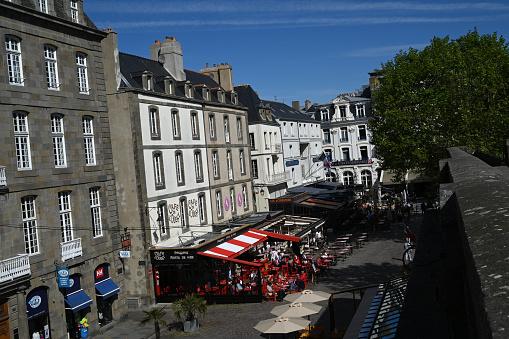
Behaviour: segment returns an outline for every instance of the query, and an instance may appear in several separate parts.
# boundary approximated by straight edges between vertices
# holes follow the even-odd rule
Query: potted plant
[[[166,325],[165,321],[161,319],[167,312],[163,310],[166,306],[161,307],[163,308],[154,308],[150,311],[142,311],[145,313],[145,317],[140,321],[140,324],[143,324],[152,321],[154,322],[155,329],[156,339],[160,339],[160,328],[159,324],[162,323],[160,324]]]
[[[206,313],[207,309],[206,301],[202,298],[193,293],[191,293],[186,295],[183,299],[180,299],[173,303],[173,310],[176,318],[183,322],[184,328],[184,332],[192,332],[198,329],[199,325],[197,317],[198,313],[203,316]]]

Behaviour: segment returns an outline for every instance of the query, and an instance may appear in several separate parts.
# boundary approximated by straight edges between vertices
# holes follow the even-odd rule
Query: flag
[[[324,167],[328,169],[328,174],[330,177],[331,173],[331,162],[332,156],[330,152],[326,157],[324,153],[321,154],[325,156],[323,160]]]
[[[321,152],[323,153],[319,156],[318,160],[321,162],[323,162],[326,158],[326,156],[324,152]]]

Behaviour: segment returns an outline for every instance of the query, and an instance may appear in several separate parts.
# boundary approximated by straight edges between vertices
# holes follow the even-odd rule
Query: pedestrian
[[[423,201],[421,204],[421,212],[423,216],[426,210],[426,205]]]

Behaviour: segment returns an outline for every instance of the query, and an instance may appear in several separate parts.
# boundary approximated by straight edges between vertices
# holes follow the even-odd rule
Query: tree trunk
[[[158,321],[155,321],[155,329],[156,339],[160,339],[160,329]]]

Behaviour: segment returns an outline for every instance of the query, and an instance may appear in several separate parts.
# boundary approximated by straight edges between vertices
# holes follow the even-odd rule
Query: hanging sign
[[[66,288],[70,287],[69,275],[69,271],[68,268],[58,268],[57,271],[58,278],[58,282],[59,288]]]
[[[130,251],[120,251],[119,254],[120,258],[130,258]]]

